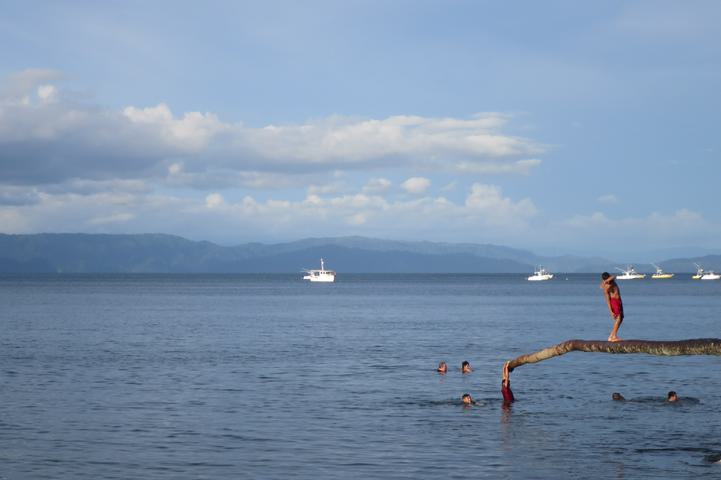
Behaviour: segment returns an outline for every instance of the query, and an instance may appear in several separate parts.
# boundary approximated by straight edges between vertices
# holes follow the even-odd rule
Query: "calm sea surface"
[[[0,276],[0,479],[115,478],[172,479],[505,478],[721,478],[721,432],[721,356],[667,357],[574,353],[517,369],[512,377],[517,403],[503,410],[499,388],[502,361],[572,338],[606,339],[612,325],[595,276],[563,275],[549,282],[531,283],[515,275],[340,275],[336,284],[308,284],[295,275],[163,276],[89,275],[81,276]],[[666,281],[643,280],[620,283],[627,317],[620,331],[621,338],[666,339],[721,337],[721,283],[678,278]],[[676,390],[683,400],[675,406],[662,402],[667,390]],[[481,405],[464,409],[459,397],[468,391]],[[464,377],[458,372],[462,360],[469,360],[475,371]],[[434,371],[440,359],[449,363],[449,373],[443,377]],[[616,390],[632,401],[614,403],[609,397]]]

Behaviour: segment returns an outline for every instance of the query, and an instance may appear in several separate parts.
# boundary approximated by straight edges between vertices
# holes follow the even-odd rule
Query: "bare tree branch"
[[[641,353],[664,356],[693,355],[721,355],[721,339],[715,338],[695,339],[672,341],[627,340],[616,342],[572,339],[530,354],[525,354],[507,362],[509,372],[522,365],[535,363],[574,351],[619,354],[636,354]]]

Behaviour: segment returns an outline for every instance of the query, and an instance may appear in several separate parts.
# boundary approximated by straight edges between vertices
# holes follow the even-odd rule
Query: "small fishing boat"
[[[334,282],[335,278],[336,272],[331,270],[326,270],[324,267],[324,262],[322,258],[320,259],[321,267],[318,271],[318,269],[303,270],[306,274],[303,278],[304,280],[308,280],[312,282],[323,282],[327,283]]]
[[[528,281],[543,281],[552,279],[554,275],[542,267],[539,267],[537,271],[535,271],[533,275],[527,278]]]
[[[721,279],[721,275],[718,274],[713,271],[707,271],[702,268],[698,263],[694,263],[697,268],[696,274],[692,276],[692,279],[701,280],[717,280]]]
[[[668,279],[673,278],[674,274],[665,272],[659,266],[655,264],[651,264],[656,268],[656,273],[652,274],[651,278],[654,279]]]
[[[692,279],[697,279],[695,280],[701,279],[704,274],[704,270],[699,264],[695,263],[693,264],[697,267],[697,271],[696,274],[692,276]]]
[[[717,280],[721,279],[721,275],[716,273],[712,271],[707,271],[705,272],[704,272],[700,279],[703,280]]]
[[[623,280],[642,279],[646,277],[646,274],[636,272],[633,266],[629,266],[625,269],[617,267],[615,268],[623,273],[620,275],[616,276],[616,279]]]

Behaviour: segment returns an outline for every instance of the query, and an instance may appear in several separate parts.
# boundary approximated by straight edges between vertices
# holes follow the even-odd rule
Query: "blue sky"
[[[0,24],[0,229],[4,233],[66,232],[164,232],[229,244],[251,241],[276,242],[312,236],[364,235],[383,238],[508,244],[537,251],[615,254],[694,246],[718,251],[721,216],[717,207],[721,175],[721,4],[715,1],[677,2],[484,2],[480,1],[48,2],[4,2]]]

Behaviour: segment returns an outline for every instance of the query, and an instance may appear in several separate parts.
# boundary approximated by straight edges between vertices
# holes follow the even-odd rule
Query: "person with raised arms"
[[[503,373],[502,378],[501,391],[503,398],[503,402],[504,406],[508,406],[515,401],[513,393],[510,387],[510,380],[509,367],[510,361],[506,361],[503,367]]]
[[[608,342],[617,342],[622,340],[617,335],[619,329],[624,318],[623,305],[621,298],[620,290],[615,280],[617,278],[607,272],[603,272],[601,276],[602,280],[600,287],[604,292],[604,296],[611,315],[614,320],[614,324],[611,332],[608,338]]]

